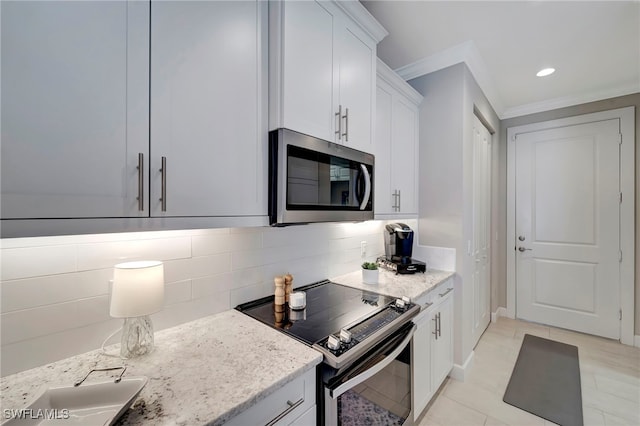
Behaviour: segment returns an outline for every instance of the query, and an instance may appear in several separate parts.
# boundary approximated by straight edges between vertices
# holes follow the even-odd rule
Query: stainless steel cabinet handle
[[[401,210],[401,192],[402,191],[398,190],[398,199],[397,197],[398,201],[398,206],[397,208],[399,213]]]
[[[443,297],[453,290],[453,288],[449,288],[443,293],[439,293],[439,296],[442,297]]]
[[[161,159],[161,170],[160,168],[161,176],[161,199],[160,197],[161,205],[161,211],[166,213],[166,180],[167,176],[166,163],[166,157],[162,156]]]
[[[338,140],[341,140],[342,134],[342,107],[340,104],[339,107],[338,112],[334,114],[337,118],[338,123],[337,124],[337,129],[334,133],[338,135]]]
[[[345,142],[348,142],[349,140],[349,109],[347,108],[346,107],[344,116],[345,120],[345,132],[341,135],[345,136]]]
[[[136,198],[138,202],[138,211],[144,211],[144,154],[139,152],[138,157],[138,164],[137,168],[138,172],[138,197]]]
[[[438,336],[441,337],[441,312],[439,312],[437,316],[438,318]]]
[[[519,246],[518,251],[522,252],[526,251],[530,251],[533,249],[528,248],[520,247]]]
[[[434,330],[436,330],[431,333],[435,335],[435,340],[438,340],[438,315],[437,313],[433,319],[434,323]]]
[[[302,398],[294,403],[288,400],[287,401],[288,408],[273,419],[268,423],[267,422],[266,426],[271,426],[277,423],[278,422],[292,411],[296,409],[299,406],[304,403],[304,398]]]

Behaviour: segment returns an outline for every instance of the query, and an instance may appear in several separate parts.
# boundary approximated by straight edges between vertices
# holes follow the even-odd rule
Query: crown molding
[[[556,98],[543,101],[526,104],[505,109],[499,119],[508,119],[541,112],[598,101],[631,94],[640,93],[640,83],[629,86],[591,92],[586,94],[574,95]]]
[[[499,95],[488,68],[474,42],[469,40],[405,66],[399,68],[394,71],[407,81],[448,67],[460,63],[465,63],[496,113],[500,119],[504,108],[502,100]]]
[[[400,76],[388,66],[379,58],[377,58],[377,77],[386,82],[405,96],[418,106],[422,102],[423,96],[411,86]]]
[[[640,92],[640,83],[627,86],[575,95],[561,97],[505,108],[490,74],[488,68],[474,42],[470,40],[437,53],[415,62],[399,68],[394,71],[407,81],[460,63],[465,63],[496,113],[501,120],[561,108],[632,94]]]
[[[344,0],[340,1],[334,1],[335,4],[352,19],[370,36],[378,43],[388,35],[389,33],[361,3],[357,0]]]

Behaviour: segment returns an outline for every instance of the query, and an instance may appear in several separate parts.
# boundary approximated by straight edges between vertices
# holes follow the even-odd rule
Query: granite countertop
[[[343,285],[395,297],[400,297],[407,296],[413,300],[415,300],[426,294],[450,277],[454,275],[454,272],[429,269],[424,273],[406,274],[396,274],[395,272],[379,268],[379,279],[377,284],[367,284],[362,282],[362,274],[361,270],[332,278],[331,281]]]
[[[323,355],[309,347],[234,310],[230,310],[155,333],[155,351],[141,358],[126,360],[108,356],[97,350],[5,377],[0,380],[0,404],[3,409],[20,409],[30,402],[42,385],[71,385],[93,368],[127,365],[125,376],[149,376],[149,381],[132,406],[117,423],[127,425],[173,425],[222,424],[320,363]],[[95,373],[87,381],[104,379],[106,373]],[[106,348],[113,352],[114,346]]]

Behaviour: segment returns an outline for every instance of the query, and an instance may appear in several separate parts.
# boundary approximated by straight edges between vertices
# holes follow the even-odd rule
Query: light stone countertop
[[[132,406],[117,423],[127,425],[175,425],[222,424],[320,363],[323,355],[313,349],[235,310],[230,310],[155,333],[155,350],[150,354],[137,359],[125,360],[104,355],[100,349],[8,376],[0,379],[0,405],[2,409],[20,409],[30,402],[42,386],[71,385],[94,368],[127,365],[125,377],[145,375],[149,381]],[[104,380],[108,373],[97,372],[90,377],[86,382]],[[111,352],[117,350],[112,346],[107,348]]]
[[[351,287],[395,297],[408,296],[413,301],[428,293],[449,278],[455,274],[455,272],[429,269],[424,273],[406,274],[396,274],[395,272],[379,268],[379,279],[377,284],[367,284],[362,282],[362,274],[361,270],[329,279],[333,282]]]

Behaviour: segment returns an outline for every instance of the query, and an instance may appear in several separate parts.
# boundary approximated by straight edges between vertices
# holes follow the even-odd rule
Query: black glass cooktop
[[[270,326],[280,330],[310,345],[317,342],[331,334],[337,333],[342,329],[361,320],[382,309],[396,299],[367,291],[346,287],[326,280],[294,290],[306,292],[306,309],[299,311],[295,311],[286,306],[283,313],[276,313],[273,304],[274,297],[270,296],[251,302],[239,305],[236,309]]]

